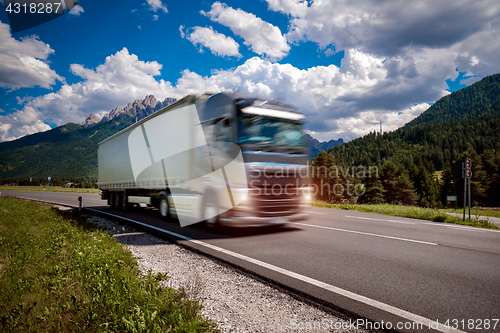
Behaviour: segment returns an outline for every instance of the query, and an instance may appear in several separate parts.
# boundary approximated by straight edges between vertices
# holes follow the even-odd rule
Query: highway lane
[[[309,207],[310,220],[284,228],[268,230],[250,230],[226,233],[212,233],[198,227],[182,228],[174,223],[161,222],[152,209],[126,214],[110,211],[114,214],[122,215],[199,240],[214,247],[222,248],[339,288],[423,317],[442,322],[455,319],[464,331],[476,332],[494,331],[468,329],[468,319],[481,320],[499,318],[500,290],[498,283],[500,276],[500,232],[440,223],[358,212]],[[325,289],[281,272],[196,244],[181,239],[180,242],[253,271],[258,274],[375,321],[393,321],[404,320],[382,309]],[[8,194],[76,205],[78,195],[82,195],[86,207],[92,206],[103,211],[110,212],[98,195],[48,192],[18,192],[4,191],[2,195]]]

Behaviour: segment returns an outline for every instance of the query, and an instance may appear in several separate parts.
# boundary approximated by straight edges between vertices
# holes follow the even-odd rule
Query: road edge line
[[[438,328],[430,327],[430,323],[435,324],[436,322],[429,319],[395,307],[343,289],[309,277],[282,268],[223,248],[176,233],[125,217],[105,212],[90,208],[84,208],[87,210],[93,211],[99,214],[104,214],[136,224],[156,231],[157,232],[166,234],[210,249],[259,266],[287,276],[307,283],[345,297],[373,307],[399,317],[419,323],[430,329],[439,331],[445,333],[467,333],[457,329],[446,328],[442,323],[438,323]]]

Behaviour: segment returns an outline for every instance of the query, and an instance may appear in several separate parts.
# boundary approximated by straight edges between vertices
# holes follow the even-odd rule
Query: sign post
[[[463,209],[463,221],[465,221],[466,211],[467,192],[467,179],[465,176],[466,171],[465,170],[465,163],[462,163],[462,177],[464,180],[464,192]]]
[[[472,163],[470,159],[471,158],[466,158],[464,163],[462,165],[463,170],[464,186],[464,202],[463,219],[465,222],[465,216],[466,210],[465,210],[467,199],[467,189],[469,193],[468,200],[469,219],[471,219],[471,197],[470,184],[470,180],[472,176],[473,171],[472,168]]]
[[[468,201],[469,209],[469,220],[470,218],[471,196],[470,185],[470,181],[471,177],[475,175],[475,169],[470,158],[466,158],[465,161],[457,161],[451,165],[451,172],[454,179],[453,183],[455,184],[457,179],[464,178],[464,200],[463,219],[465,222],[465,216],[466,212],[465,209],[467,202],[467,187],[469,191],[469,203]],[[468,187],[466,186],[468,181]],[[454,191],[456,188],[454,185]]]
[[[468,190],[469,194],[468,201],[469,219],[471,219],[471,196],[470,183],[472,175],[472,164],[470,159],[468,158],[466,158],[466,178],[468,182]]]
[[[49,175],[48,180],[48,185],[47,189],[49,192],[50,186],[51,177]]]

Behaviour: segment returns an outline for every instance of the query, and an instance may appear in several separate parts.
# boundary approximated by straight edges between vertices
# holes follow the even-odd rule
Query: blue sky
[[[500,4],[496,1],[382,1],[311,1],[291,0],[221,1],[115,0],[103,1],[80,0],[72,12],[42,25],[12,34],[4,6],[0,6],[0,141],[10,140],[69,122],[82,122],[90,112],[101,117],[115,107],[152,94],[158,99],[208,91],[238,90],[271,98],[282,98],[295,105],[307,115],[307,131],[320,140],[339,139],[349,140],[378,129],[378,121],[383,121],[385,131],[396,129],[417,116],[438,99],[486,76],[500,72],[500,41]]]

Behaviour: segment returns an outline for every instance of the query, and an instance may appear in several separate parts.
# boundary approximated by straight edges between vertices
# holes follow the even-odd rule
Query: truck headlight
[[[305,187],[301,189],[302,195],[302,202],[305,203],[310,203],[312,201],[311,188],[309,187]]]
[[[237,196],[237,197],[241,203],[242,202],[246,200],[248,195],[248,188],[246,187],[240,187],[238,188],[234,188],[232,189],[233,195]]]

